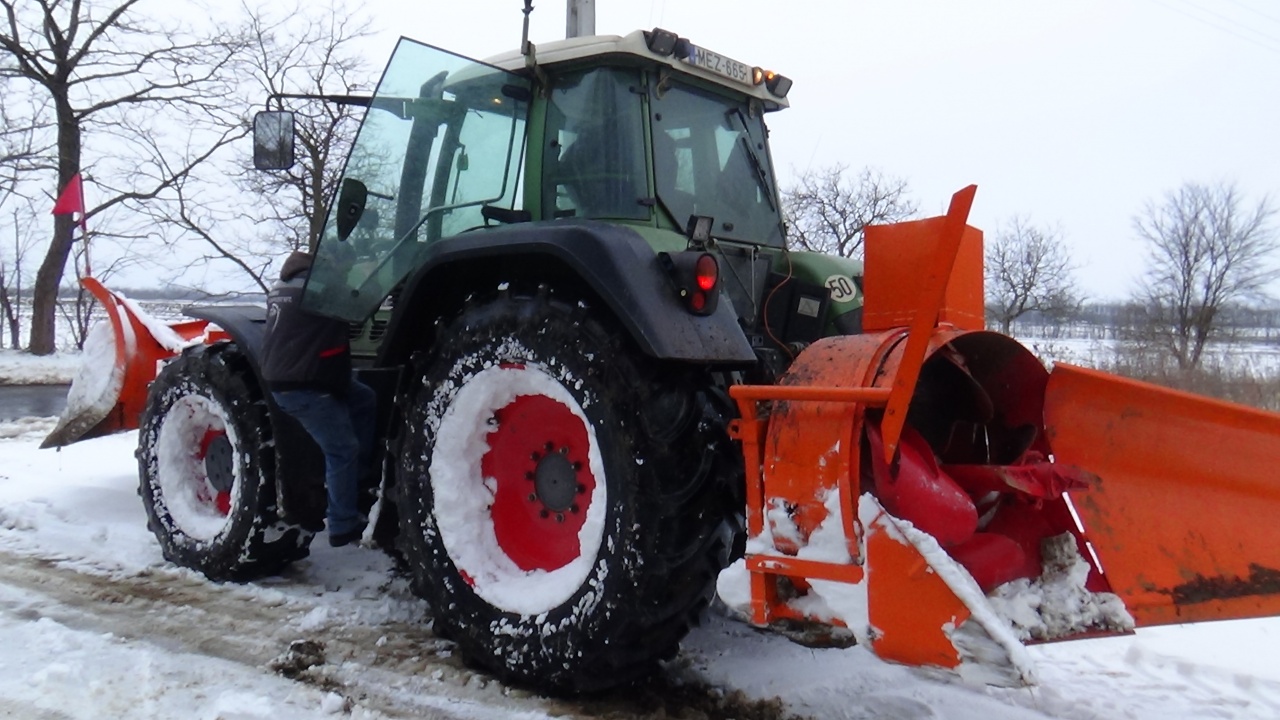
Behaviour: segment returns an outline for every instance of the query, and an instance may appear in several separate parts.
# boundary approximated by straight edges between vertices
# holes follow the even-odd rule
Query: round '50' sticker
[[[829,290],[831,299],[836,302],[847,302],[853,300],[857,294],[857,288],[852,278],[847,275],[830,275],[824,282],[825,287]]]

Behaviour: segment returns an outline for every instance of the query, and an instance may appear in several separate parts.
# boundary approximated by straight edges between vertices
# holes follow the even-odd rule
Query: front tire
[[[524,297],[506,292],[487,302],[470,304],[441,333],[429,354],[416,365],[397,481],[403,548],[418,592],[432,604],[438,631],[457,642],[463,655],[507,680],[559,693],[593,691],[627,682],[653,670],[658,660],[675,656],[678,644],[713,596],[715,579],[728,560],[734,527],[726,502],[723,425],[704,417],[709,407],[693,370],[657,366],[582,304],[557,303],[545,290]]]
[[[246,360],[232,343],[193,347],[165,366],[151,386],[139,433],[140,490],[150,528],[159,540],[164,558],[178,565],[196,570],[212,579],[242,581],[275,573],[287,564],[307,556],[312,533],[279,519],[274,478],[275,463],[269,411]]]

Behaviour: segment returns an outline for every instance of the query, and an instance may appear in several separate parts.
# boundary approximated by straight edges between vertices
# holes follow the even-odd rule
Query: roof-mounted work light
[[[679,39],[678,35],[672,32],[655,27],[652,31],[648,31],[644,33],[648,49],[654,53],[663,56],[670,56],[673,52]]]
[[[765,72],[765,84],[770,93],[780,98],[785,98],[792,86],[792,80],[784,76],[782,76],[772,71]]]

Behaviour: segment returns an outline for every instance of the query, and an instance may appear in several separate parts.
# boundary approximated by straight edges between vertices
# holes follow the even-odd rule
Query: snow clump
[[[1008,621],[1020,640],[1052,640],[1088,630],[1131,632],[1135,626],[1133,617],[1127,612],[1121,599],[1112,593],[1094,593],[1084,587],[1092,567],[1079,553],[1073,536],[1069,532],[1043,541],[1043,573],[1038,579],[1019,579],[996,588],[988,598],[999,615]]]

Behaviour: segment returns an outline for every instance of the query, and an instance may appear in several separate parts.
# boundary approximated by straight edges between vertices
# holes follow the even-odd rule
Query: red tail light
[[[662,252],[658,254],[659,263],[666,271],[679,298],[690,313],[697,315],[709,315],[715,312],[718,306],[719,288],[719,266],[715,255],[701,251],[684,251],[672,253]]]
[[[709,254],[703,254],[698,259],[695,265],[695,271],[696,283],[699,288],[704,291],[710,291],[715,287],[718,281],[718,264],[715,258]]]
[[[696,313],[701,313],[705,310],[707,298],[706,292],[701,291],[695,291],[689,298],[689,307]]]

